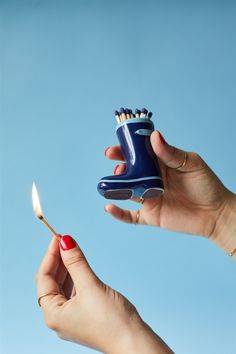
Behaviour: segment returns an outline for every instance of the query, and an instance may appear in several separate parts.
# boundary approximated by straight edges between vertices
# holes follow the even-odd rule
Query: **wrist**
[[[112,347],[111,349],[106,352],[106,354],[173,354],[173,352],[161,338],[138,316],[124,329],[124,330],[117,345]]]
[[[216,223],[215,228],[210,238],[215,244],[225,251],[228,255],[232,255],[233,258],[236,259],[236,202],[236,195],[230,192],[228,197],[221,212],[218,217]]]

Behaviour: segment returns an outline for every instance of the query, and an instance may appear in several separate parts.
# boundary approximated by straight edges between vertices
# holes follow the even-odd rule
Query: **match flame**
[[[38,218],[41,218],[42,216],[42,211],[40,203],[39,197],[35,183],[33,183],[32,188],[32,200],[34,212]]]

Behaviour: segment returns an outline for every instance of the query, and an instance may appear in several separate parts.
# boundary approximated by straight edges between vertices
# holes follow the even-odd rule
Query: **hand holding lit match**
[[[134,306],[122,295],[103,283],[91,269],[84,255],[73,238],[68,235],[60,236],[50,225],[43,216],[38,194],[35,184],[33,184],[32,191],[33,208],[36,215],[49,229],[55,237],[51,242],[40,267],[37,277],[38,303],[43,310],[47,326],[57,332],[61,338],[88,346],[108,354],[117,354],[122,353],[137,354],[147,352],[151,354],[159,352],[168,354],[173,353],[161,339],[143,322]]]
[[[67,235],[61,237],[59,243],[55,237],[50,244],[40,267],[37,277],[37,283],[39,302],[44,313],[45,321],[48,327],[56,331],[60,338],[64,339],[85,345],[107,354],[129,353],[130,354],[141,354],[145,353],[154,354],[159,353],[168,354],[173,352],[167,346],[142,320],[133,305],[122,295],[105,284],[98,278],[89,265],[84,255],[72,237]],[[71,297],[73,287],[75,290]]]

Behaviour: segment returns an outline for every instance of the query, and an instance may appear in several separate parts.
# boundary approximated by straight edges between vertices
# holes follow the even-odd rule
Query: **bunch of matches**
[[[128,120],[132,118],[144,118],[151,119],[152,115],[152,112],[150,112],[145,108],[140,109],[142,110],[137,109],[136,108],[134,114],[132,110],[128,108],[124,109],[122,106],[120,109],[120,111],[115,111],[115,116],[118,123]]]

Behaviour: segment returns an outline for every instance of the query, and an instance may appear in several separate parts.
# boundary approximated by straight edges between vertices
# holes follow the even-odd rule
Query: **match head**
[[[147,112],[149,111],[145,108],[142,108],[141,112],[145,114],[149,113]]]
[[[135,109],[135,114],[140,114],[142,112],[138,109]]]
[[[150,112],[148,114],[148,118],[151,118],[153,114],[154,113]]]
[[[115,114],[116,117],[118,115],[119,117],[119,113],[116,109]]]
[[[120,109],[120,114],[125,113],[125,110],[122,106]]]
[[[129,114],[130,113],[130,109],[126,108],[125,111],[126,114]]]

